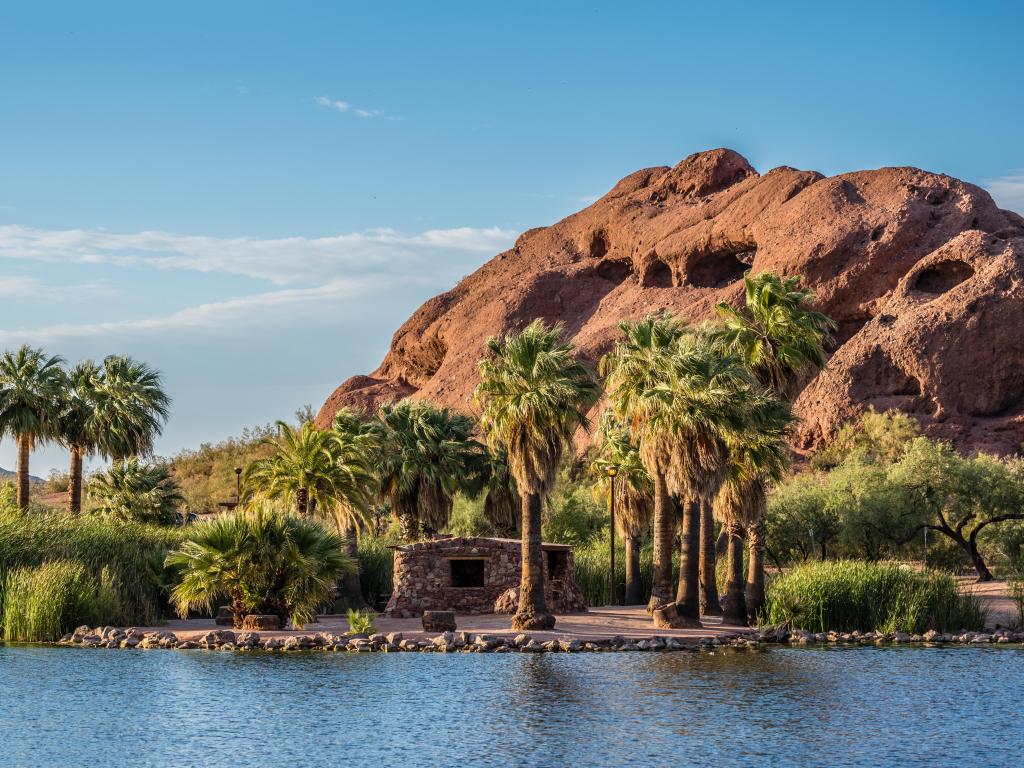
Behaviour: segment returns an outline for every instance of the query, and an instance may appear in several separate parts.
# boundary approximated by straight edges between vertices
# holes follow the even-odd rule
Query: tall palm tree
[[[61,395],[57,425],[57,438],[70,450],[70,460],[68,494],[69,508],[73,514],[80,513],[82,508],[83,480],[83,461],[85,456],[94,454],[99,448],[101,437],[97,429],[95,410],[99,389],[102,384],[101,370],[93,361],[82,361],[66,373]]]
[[[89,497],[96,503],[96,511],[103,516],[124,520],[134,520],[167,525],[175,522],[178,510],[185,500],[168,467],[156,464],[145,464],[136,457],[131,457],[114,465],[105,473],[90,480]]]
[[[767,501],[766,485],[781,479],[789,464],[789,450],[787,440],[794,420],[789,405],[766,393],[759,393],[748,408],[748,420],[746,428],[730,442],[728,472],[714,502],[715,513],[723,525],[728,537],[727,550],[728,576],[723,624],[744,626],[755,617],[749,616],[744,591],[743,552],[745,531],[762,532]],[[756,557],[763,548],[751,553]]]
[[[130,456],[151,454],[155,438],[160,435],[169,413],[170,398],[164,389],[160,372],[130,357],[112,355],[104,359],[95,397],[94,416],[99,451],[117,463]]]
[[[513,627],[522,630],[545,630],[554,627],[555,618],[548,610],[544,594],[541,530],[542,504],[553,488],[557,469],[577,429],[588,429],[587,412],[599,397],[599,386],[591,371],[576,355],[572,344],[564,340],[564,328],[559,324],[550,327],[538,318],[520,332],[511,332],[487,342],[489,356],[479,362],[481,380],[475,392],[476,401],[482,406],[481,426],[493,450],[503,446],[508,451],[509,467],[522,497],[522,572],[518,610],[513,619]]]
[[[485,519],[489,522],[499,537],[516,538],[522,505],[522,501],[514,478],[509,468],[507,451],[500,448],[489,452],[486,472],[484,506],[483,511]]]
[[[371,428],[371,433],[379,449],[376,471],[382,495],[390,501],[392,510],[400,525],[403,539],[412,542],[419,537],[422,525],[437,531],[447,525],[455,493],[472,488],[480,474],[485,455],[482,445],[471,437],[475,423],[467,416],[426,403],[404,400],[396,404],[383,404]]]
[[[340,498],[335,500],[334,513],[336,527],[344,539],[346,554],[354,566],[345,572],[344,590],[350,608],[364,608],[358,558],[358,535],[370,524],[369,515],[370,497],[377,487],[377,479],[372,469],[377,466],[378,448],[373,436],[371,423],[362,412],[349,408],[341,408],[335,415],[332,428],[334,441],[333,454],[335,463],[363,476],[367,495],[354,498]]]
[[[263,443],[271,446],[274,452],[268,457],[254,461],[247,467],[244,475],[245,495],[273,500],[284,499],[291,503],[299,516],[309,516],[313,511],[341,520],[355,510],[365,508],[372,485],[369,470],[357,448],[336,433],[318,429],[311,421],[294,428],[283,421],[278,421],[278,438],[266,438]]]
[[[643,540],[650,531],[654,504],[652,482],[640,458],[639,450],[631,440],[628,429],[620,425],[609,412],[601,421],[600,433],[601,439],[598,456],[594,463],[597,473],[595,489],[602,496],[610,491],[606,470],[613,465],[616,469],[616,533],[625,543],[625,605],[641,604],[643,598],[640,577],[640,551]]]
[[[638,444],[640,458],[651,479],[653,487],[653,569],[652,592],[648,607],[648,611],[672,601],[672,557],[674,546],[675,506],[668,490],[667,475],[673,447],[666,420],[660,417],[661,404],[647,394],[665,383],[668,378],[672,351],[685,330],[684,325],[667,313],[659,316],[651,315],[635,323],[623,322],[618,325],[623,337],[601,361],[600,370],[605,377],[612,410],[620,421],[629,427],[632,440]]]
[[[64,380],[62,368],[63,360],[58,356],[47,356],[42,350],[24,345],[16,351],[6,351],[0,359],[0,435],[11,435],[18,443],[17,483],[19,508],[27,509],[30,499],[29,464],[30,454],[39,441],[53,436],[59,414],[59,398]]]
[[[751,397],[753,380],[736,356],[726,354],[706,328],[681,336],[673,350],[668,381],[644,394],[644,398],[656,400],[655,420],[670,438],[672,447],[667,478],[670,490],[683,501],[679,587],[676,596],[679,618],[685,622],[699,627],[701,506],[710,504],[726,475],[729,440],[742,429],[747,406]],[[711,595],[714,579],[713,573],[705,585],[706,594]]]
[[[792,403],[799,392],[800,385],[811,372],[822,369],[826,361],[824,345],[830,342],[835,323],[827,316],[810,308],[813,292],[799,287],[799,276],[783,278],[769,272],[753,276],[748,273],[744,276],[745,304],[741,310],[721,302],[716,308],[723,325],[722,341],[731,351],[739,355],[748,368],[767,390],[782,400]],[[755,617],[764,605],[764,522],[762,518],[748,528],[749,557],[746,601],[748,612]]]

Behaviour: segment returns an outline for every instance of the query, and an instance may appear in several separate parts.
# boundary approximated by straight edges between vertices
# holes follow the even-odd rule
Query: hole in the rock
[[[848,341],[859,332],[870,319],[870,315],[864,314],[839,320],[837,329],[834,334],[836,345],[840,346]]]
[[[970,265],[960,261],[943,261],[925,268],[915,278],[913,288],[918,291],[930,294],[939,294],[944,293],[971,277],[974,273],[974,269]]]
[[[647,287],[667,288],[673,286],[673,278],[671,269],[668,264],[660,260],[657,260],[649,264],[642,277],[642,286]]]
[[[602,231],[595,231],[592,235],[589,250],[590,257],[599,259],[604,257],[607,253],[609,249],[609,244],[606,234]]]
[[[872,241],[876,241],[880,240],[885,231],[885,225],[880,225],[875,227],[870,234],[870,238]]]
[[[728,250],[710,253],[696,259],[694,264],[687,271],[687,281],[696,287],[715,288],[722,287],[740,279],[747,270],[753,260],[753,252],[749,250],[739,251]]]
[[[597,266],[596,271],[599,277],[615,283],[621,283],[631,275],[632,271],[632,266],[630,262],[621,260],[606,260],[601,262]]]

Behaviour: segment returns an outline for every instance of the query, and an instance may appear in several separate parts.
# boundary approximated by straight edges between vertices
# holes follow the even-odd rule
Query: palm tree
[[[500,448],[489,452],[486,470],[485,494],[483,511],[485,519],[491,524],[497,535],[508,538],[515,538],[518,530],[522,501],[514,478],[509,468],[507,451]]]
[[[674,547],[675,505],[669,493],[666,477],[673,447],[666,421],[659,416],[660,403],[647,395],[667,379],[672,350],[684,332],[684,326],[668,313],[658,316],[651,315],[635,323],[623,322],[618,325],[624,337],[601,361],[600,370],[605,377],[612,410],[620,421],[629,427],[632,440],[639,445],[639,456],[653,484],[653,570],[652,591],[648,611],[672,601],[672,555]]]
[[[476,401],[482,406],[481,426],[492,449],[503,447],[507,450],[510,470],[522,497],[522,571],[518,611],[513,618],[513,629],[545,630],[554,627],[555,619],[548,611],[544,594],[541,530],[542,502],[552,491],[558,466],[577,429],[588,429],[587,411],[599,397],[599,387],[592,373],[575,355],[572,344],[564,340],[564,328],[559,324],[550,327],[538,318],[520,332],[511,332],[487,342],[490,356],[479,362],[481,380],[475,392]]]
[[[822,369],[826,361],[824,347],[830,340],[836,325],[828,316],[808,308],[814,293],[799,287],[800,277],[783,278],[768,272],[754,276],[744,275],[745,305],[742,310],[721,302],[716,308],[723,324],[722,341],[731,351],[739,355],[747,367],[767,390],[779,398],[791,403],[795,400],[801,383],[810,372]],[[764,522],[762,518],[748,527],[749,558],[746,601],[748,612],[756,617],[764,605]]]
[[[266,438],[262,442],[273,449],[272,455],[252,462],[243,474],[247,498],[258,497],[273,500],[287,500],[299,516],[305,517],[314,512],[334,517],[340,528],[347,518],[366,507],[372,485],[369,469],[358,445],[335,432],[318,429],[311,421],[294,428],[283,421],[277,421],[278,438]]]
[[[715,513],[722,523],[728,536],[728,577],[723,624],[745,625],[754,620],[756,616],[749,616],[744,592],[743,547],[744,531],[751,530],[762,535],[767,500],[766,485],[781,479],[789,464],[788,437],[794,420],[789,405],[765,393],[757,395],[748,410],[748,426],[729,443],[729,470],[714,502]],[[755,565],[751,572],[763,571],[763,565]],[[750,553],[753,558],[763,551],[763,547]]]
[[[378,448],[373,437],[371,423],[362,412],[349,408],[343,408],[335,413],[332,429],[334,443],[332,452],[335,464],[351,473],[360,475],[367,493],[358,497],[336,499],[333,509],[336,527],[344,539],[346,555],[355,566],[345,573],[345,595],[350,608],[365,608],[358,564],[358,538],[360,531],[369,526],[369,508],[372,494],[376,491],[377,481],[372,468],[377,466]]]
[[[379,449],[376,471],[382,495],[390,501],[392,511],[400,524],[403,540],[409,542],[417,540],[422,525],[437,531],[447,525],[455,493],[470,489],[480,475],[485,456],[482,444],[470,438],[475,428],[473,420],[467,416],[422,402],[404,400],[396,404],[383,404],[371,428],[371,433]]]
[[[80,513],[82,508],[83,478],[83,457],[98,451],[101,437],[97,430],[95,410],[99,389],[102,383],[100,368],[90,360],[78,364],[66,373],[59,409],[59,417],[57,421],[57,437],[70,451],[69,483],[68,488],[69,509],[74,514]]]
[[[614,466],[617,471],[614,481],[616,485],[616,532],[625,543],[625,605],[641,604],[643,598],[640,576],[640,551],[642,542],[650,530],[653,513],[653,485],[640,457],[639,450],[630,439],[629,430],[618,423],[610,414],[606,413],[600,428],[601,441],[598,456],[594,463],[597,474],[595,489],[601,496],[608,493],[609,485],[606,481],[607,468]]]
[[[169,413],[170,399],[163,387],[161,373],[147,365],[130,357],[113,355],[105,358],[95,395],[94,412],[95,432],[98,436],[98,450],[117,463],[130,456],[147,455],[152,452],[154,439],[160,435]]]
[[[17,483],[19,508],[26,509],[29,504],[30,488],[29,460],[31,452],[40,440],[45,440],[53,435],[58,417],[58,402],[63,382],[62,359],[58,356],[47,357],[42,350],[24,345],[15,352],[7,351],[0,359],[0,436],[10,434],[18,443]]]
[[[105,473],[91,479],[89,486],[89,497],[95,504],[95,511],[103,516],[123,520],[133,520],[167,525],[175,522],[178,510],[184,498],[169,469],[162,465],[145,464],[136,457],[131,457],[114,465]]]
[[[315,521],[281,514],[272,506],[262,503],[230,516],[223,516],[191,528],[188,540],[166,557],[166,566],[180,571],[180,580],[171,592],[172,601],[183,618],[193,609],[212,610],[215,599],[229,597],[235,626],[240,627],[246,614],[270,614],[279,616],[283,627],[289,622],[297,628],[315,619],[317,608],[331,599],[337,578],[355,566],[343,552],[340,537]]]

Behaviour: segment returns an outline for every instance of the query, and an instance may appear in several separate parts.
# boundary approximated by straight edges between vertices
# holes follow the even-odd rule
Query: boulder
[[[280,618],[275,615],[252,614],[244,616],[241,629],[244,631],[270,631],[279,630],[281,626]]]
[[[454,632],[456,629],[456,619],[454,611],[445,611],[429,610],[423,612],[422,621],[423,630],[429,632],[444,632],[449,631]]]
[[[319,410],[316,424],[326,429],[342,405],[367,409],[408,396],[469,412],[485,340],[538,318],[565,323],[580,354],[594,363],[618,338],[617,323],[667,309],[691,323],[714,318],[716,302],[741,303],[744,271],[799,275],[816,295],[816,305],[839,323],[827,369],[809,382],[794,406],[800,421],[795,441],[803,448],[813,447],[868,407],[901,409],[917,418],[929,436],[954,441],[961,449],[1013,454],[1024,439],[1024,367],[1024,335],[1017,332],[1024,307],[1024,218],[998,208],[986,190],[949,176],[908,167],[891,167],[831,176],[782,166],[760,174],[734,150],[716,149],[691,155],[675,165],[643,169],[630,174],[592,205],[550,226],[532,229],[449,291],[426,302],[395,332],[388,354],[373,373],[344,381]]]

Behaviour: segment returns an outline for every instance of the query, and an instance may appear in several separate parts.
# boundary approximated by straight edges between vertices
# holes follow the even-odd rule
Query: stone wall
[[[420,616],[424,610],[451,610],[463,614],[479,614],[495,612],[495,601],[511,588],[518,587],[521,576],[521,541],[476,537],[436,539],[395,548],[393,593],[383,615],[404,618]],[[544,565],[545,591],[551,610],[557,613],[586,611],[581,593],[574,581],[572,550],[564,545],[544,545]],[[483,561],[483,586],[452,586],[452,562],[460,560]],[[554,579],[549,571],[549,553],[561,561]]]

